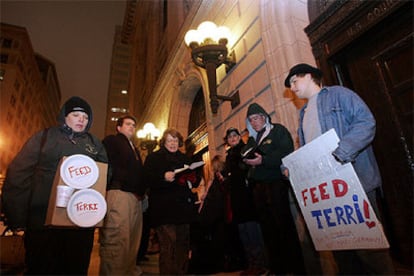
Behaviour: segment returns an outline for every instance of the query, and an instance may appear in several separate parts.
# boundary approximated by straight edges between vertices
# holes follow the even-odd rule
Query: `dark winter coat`
[[[43,146],[41,144],[44,130],[37,133],[29,139],[8,167],[6,178],[2,191],[2,198],[3,210],[7,219],[7,222],[11,227],[20,228],[42,229],[44,227],[51,190],[59,162],[64,156],[69,156],[75,154],[84,154],[99,162],[107,163],[108,161],[105,149],[99,139],[88,132],[92,122],[92,117],[89,113],[89,122],[84,132],[80,133],[75,133],[65,123],[65,106],[63,106],[60,112],[58,120],[59,126],[49,128],[46,134]]]
[[[179,151],[172,153],[162,146],[158,151],[154,152],[147,156],[144,166],[146,173],[146,182],[149,188],[149,212],[152,226],[156,226],[168,224],[186,224],[191,222],[195,219],[194,196],[190,189],[183,179],[185,178],[184,174],[176,176],[174,182],[167,182],[164,177],[166,172],[184,167],[185,164],[190,165],[191,161],[188,157]],[[196,181],[195,173],[194,176],[192,180]]]
[[[241,223],[249,221],[256,220],[256,215],[254,206],[253,201],[253,195],[252,188],[249,184],[247,180],[247,173],[248,169],[247,165],[242,162],[241,151],[242,147],[245,145],[241,139],[240,143],[234,147],[228,149],[226,159],[226,170],[228,173],[228,178],[230,187],[230,191],[231,205],[233,216],[233,221],[236,223]]]
[[[226,219],[226,214],[227,208],[226,204],[227,194],[227,188],[229,184],[228,178],[221,181],[215,176],[209,188],[208,187],[208,192],[204,200],[203,205],[200,211],[199,215],[199,219],[200,223],[204,226],[213,226],[217,224],[224,224]]]
[[[246,126],[249,132],[249,138],[245,147],[243,147],[242,152],[246,152],[246,150],[253,147],[256,151],[262,155],[262,164],[250,168],[249,174],[249,178],[254,181],[272,183],[283,178],[280,168],[282,164],[282,158],[294,151],[293,139],[289,131],[282,124],[272,124],[270,116],[266,112],[260,105],[254,103],[249,106],[246,121]],[[265,131],[259,142],[257,144],[256,139],[258,132],[254,130],[249,121],[248,116],[253,114],[263,114],[266,118]]]
[[[143,177],[143,165],[139,153],[137,149],[133,150],[127,137],[121,133],[117,133],[119,134],[106,136],[103,142],[106,149],[110,163],[112,174],[110,181],[107,186],[107,190],[115,189],[119,189],[127,192],[131,192],[142,197],[145,193],[145,183]]]

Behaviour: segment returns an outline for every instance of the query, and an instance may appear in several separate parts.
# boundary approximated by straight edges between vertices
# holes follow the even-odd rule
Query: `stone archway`
[[[190,75],[182,73],[182,74],[178,80],[176,80],[171,93],[175,94],[171,98],[171,102],[169,106],[168,122],[168,126],[173,127],[180,131],[184,135],[187,133],[188,123],[191,106],[193,100],[197,91],[201,85],[199,80],[195,74]]]
[[[208,143],[209,138],[207,126],[207,119],[206,117],[202,123],[200,119],[200,124],[192,130],[189,129],[190,124],[189,123],[191,119],[190,115],[194,108],[200,108],[200,106],[194,107],[196,97],[200,97],[199,93],[201,92],[204,100],[204,109],[206,108],[205,103],[205,93],[203,92],[204,88],[199,78],[198,72],[192,72],[183,80],[182,80],[179,87],[178,96],[175,102],[172,106],[170,116],[170,120],[175,122],[181,127],[178,128],[185,139],[189,139],[191,143],[195,146],[194,154],[203,160],[206,164],[203,169],[205,178],[208,176],[210,157]],[[203,116],[207,116],[205,111]]]

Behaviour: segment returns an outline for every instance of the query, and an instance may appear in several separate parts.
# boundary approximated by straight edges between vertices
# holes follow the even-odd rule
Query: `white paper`
[[[197,162],[193,162],[193,163],[189,165],[185,164],[182,168],[175,169],[174,172],[175,174],[176,172],[176,174],[184,171],[188,169],[193,170],[205,164],[205,162],[203,161],[199,161]]]
[[[390,248],[382,228],[371,206],[351,163],[342,165],[334,159],[332,154],[339,142],[339,138],[333,128],[316,139],[282,159],[283,164],[289,169],[289,175],[291,184],[314,243],[316,250],[334,250],[380,248]]]
[[[248,149],[243,153],[241,154],[242,158],[244,158],[256,147],[252,147]]]
[[[175,172],[176,174],[184,171],[188,169],[189,167],[189,165],[185,165],[181,168],[177,169],[174,170],[174,174]]]

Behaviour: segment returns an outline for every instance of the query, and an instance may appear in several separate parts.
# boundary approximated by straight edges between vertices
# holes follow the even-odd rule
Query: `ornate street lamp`
[[[230,66],[234,66],[234,62],[229,59],[227,45],[230,34],[229,29],[224,26],[217,27],[213,22],[205,21],[198,26],[197,30],[189,30],[185,36],[185,44],[191,48],[192,61],[197,65],[207,70],[207,75],[211,109],[213,114],[216,114],[219,106],[219,100],[226,101],[230,101],[232,108],[236,107],[240,102],[239,94],[238,91],[231,96],[217,95],[217,90],[216,69],[224,63]]]
[[[159,138],[160,134],[160,130],[155,127],[153,123],[148,122],[144,125],[143,129],[138,130],[137,133],[137,137],[140,143],[140,148],[144,150],[148,150],[149,153],[153,151],[157,145],[158,141],[156,140]]]

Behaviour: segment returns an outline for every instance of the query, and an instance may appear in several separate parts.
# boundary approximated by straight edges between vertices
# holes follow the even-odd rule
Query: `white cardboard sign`
[[[334,159],[331,153],[338,146],[339,138],[333,128],[316,139],[282,159],[283,164],[289,169],[290,181],[317,251],[328,250],[362,249],[377,248],[390,248],[382,228],[371,206],[351,163],[342,165]]]

